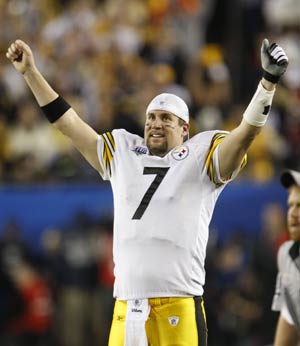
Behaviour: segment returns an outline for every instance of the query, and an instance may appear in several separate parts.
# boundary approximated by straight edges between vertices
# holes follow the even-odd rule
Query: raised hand
[[[11,44],[7,51],[6,56],[12,63],[16,70],[23,74],[28,70],[33,69],[35,68],[35,64],[33,54],[30,48],[26,43],[21,40],[17,40]]]
[[[263,77],[267,80],[272,83],[277,83],[286,70],[288,65],[288,58],[282,47],[275,43],[273,43],[270,47],[268,39],[264,39],[262,43],[261,50],[261,59],[263,71]]]

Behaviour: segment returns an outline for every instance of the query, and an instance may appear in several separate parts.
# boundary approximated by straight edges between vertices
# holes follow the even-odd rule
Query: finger
[[[280,66],[288,66],[288,60],[289,59],[285,58],[280,61],[279,60],[277,64]]]
[[[8,49],[8,51],[10,54],[14,54],[12,47],[11,45]]]
[[[16,61],[18,58],[18,56],[10,54],[11,53],[6,53],[6,57],[12,62]]]
[[[288,58],[285,53],[283,49],[280,46],[276,45],[271,52],[271,56],[275,63],[277,63],[279,65],[284,65],[288,62]]]
[[[11,44],[8,49],[8,51],[13,52],[11,53],[15,53],[15,49],[13,45],[14,44]]]
[[[283,61],[288,61],[288,59],[286,55],[284,54],[283,54],[277,58],[277,62],[280,63]]]
[[[12,49],[13,51],[16,55],[16,59],[20,59],[21,56],[22,58],[23,51],[19,48],[13,43],[12,45]]]
[[[23,51],[27,54],[31,54],[31,50],[29,46],[23,41],[18,39],[18,40],[15,41],[15,43],[16,47],[17,47]]]
[[[265,38],[262,43],[261,49],[262,53],[267,53],[269,46],[269,42],[267,38]]]
[[[6,53],[7,58],[11,60],[12,62],[15,61],[21,61],[22,59],[22,55],[23,55],[22,51],[17,48],[13,43],[8,49],[7,54]]]
[[[274,43],[272,43],[269,49],[270,52],[273,52],[278,46],[279,48],[278,44]]]
[[[9,53],[7,51],[6,56],[10,61],[13,61],[13,59]]]
[[[273,49],[271,50],[270,48],[271,54],[274,58],[276,58],[280,55],[285,53],[284,52],[283,49],[279,46],[278,45]]]
[[[13,58],[17,57],[17,54],[16,53],[11,46],[8,48],[8,54],[11,55],[9,56]]]

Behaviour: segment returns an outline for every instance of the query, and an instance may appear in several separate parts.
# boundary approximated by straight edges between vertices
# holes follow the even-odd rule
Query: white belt
[[[124,346],[146,346],[148,345],[146,332],[145,327],[146,320],[148,319],[150,311],[150,307],[148,303],[148,299],[137,299],[133,300],[127,300],[127,310],[125,324],[125,342]]]

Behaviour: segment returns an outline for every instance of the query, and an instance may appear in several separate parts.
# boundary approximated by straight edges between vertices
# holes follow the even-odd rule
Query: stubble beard
[[[289,235],[290,233],[290,238],[294,241],[300,242],[300,231],[292,232],[290,230]]]
[[[147,147],[148,147],[149,151],[152,155],[160,156],[164,156],[168,151],[168,144],[169,143],[165,142],[160,145],[152,145],[150,144],[150,140],[148,139],[146,143]]]

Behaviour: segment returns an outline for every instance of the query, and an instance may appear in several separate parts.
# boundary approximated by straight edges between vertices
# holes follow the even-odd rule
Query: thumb
[[[261,53],[263,54],[267,54],[269,46],[269,42],[267,38],[265,38],[262,43],[261,49]]]
[[[15,44],[17,47],[19,49],[25,53],[25,54],[29,55],[31,54],[31,50],[30,48],[24,41],[20,40],[16,40],[15,43]]]

